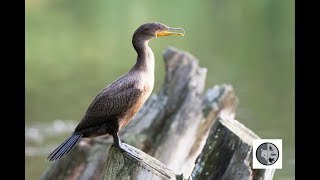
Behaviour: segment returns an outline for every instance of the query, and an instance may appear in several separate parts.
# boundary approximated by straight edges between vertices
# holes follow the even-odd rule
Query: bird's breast
[[[126,113],[126,116],[122,118],[120,124],[120,128],[125,127],[123,126],[127,125],[134,115],[138,112],[149,97],[152,92],[154,85],[154,78],[153,74],[150,74],[146,73],[144,74],[140,74],[139,77],[140,81],[136,82],[134,86],[137,90],[138,88],[141,93],[141,95],[137,98],[136,98],[133,106],[128,109],[128,113]]]
[[[135,82],[135,88],[138,88],[142,93],[148,97],[152,91],[154,86],[154,72],[152,71],[148,72],[141,72],[138,76],[139,82],[138,80],[136,84]]]

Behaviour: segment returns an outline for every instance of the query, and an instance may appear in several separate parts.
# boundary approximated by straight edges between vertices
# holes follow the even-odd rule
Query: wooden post
[[[198,157],[195,164],[191,164],[194,168],[190,177],[186,177],[182,174],[173,171],[156,159],[131,146],[127,145],[129,148],[139,159],[132,156],[128,153],[124,153],[112,146],[110,150],[106,164],[105,176],[104,180],[116,180],[133,179],[142,180],[146,179],[150,180],[165,179],[177,179],[208,180],[214,179],[225,180],[271,180],[273,177],[274,169],[265,170],[261,169],[254,170],[252,167],[252,140],[260,138],[242,124],[236,120],[226,117],[222,120],[219,116],[219,120],[214,123],[210,130],[208,137],[200,155]]]
[[[200,153],[204,151],[204,147],[208,137],[210,129],[217,120],[218,115],[222,113],[230,118],[234,118],[236,109],[238,104],[238,100],[231,85],[217,85],[204,92],[205,79],[207,70],[198,66],[198,60],[190,54],[173,48],[168,48],[164,53],[164,59],[166,66],[166,73],[164,82],[158,94],[153,94],[124,130],[120,131],[120,135],[125,143],[137,148],[131,148],[143,155],[140,161],[133,161],[133,164],[128,162],[130,157],[119,153],[116,148],[110,146],[112,143],[112,138],[108,136],[98,138],[81,140],[76,146],[68,155],[54,163],[46,170],[41,179],[94,179],[94,180],[118,178],[122,178],[123,173],[118,173],[119,165],[115,170],[115,164],[120,163],[124,165],[120,169],[128,171],[126,175],[130,174],[130,179],[141,179],[139,174],[149,174],[146,172],[153,172],[147,176],[155,179],[161,176],[161,172],[165,172],[170,175],[164,177],[181,179],[188,177],[195,172],[195,162]],[[153,168],[154,170],[136,170],[128,166],[138,167],[137,164]],[[160,176],[152,174],[154,173],[160,173]],[[202,173],[196,173],[195,178]]]
[[[252,166],[252,143],[253,139],[259,139],[259,137],[239,122],[231,118],[226,117],[223,119],[219,118],[219,120],[213,125],[211,129],[205,145],[201,153],[197,159],[195,166],[191,175],[192,179],[207,180],[211,179],[232,180],[232,179],[239,180],[269,180],[273,179],[274,169],[268,170],[258,169],[254,170]]]
[[[136,158],[127,153],[122,152],[117,148],[111,145],[106,163],[105,178],[105,180],[120,180],[137,179],[156,180],[171,179],[175,179],[176,175],[173,171],[168,168],[162,163],[156,159],[137,149],[131,146],[126,144],[126,146],[130,149],[135,152],[135,154],[139,159]]]

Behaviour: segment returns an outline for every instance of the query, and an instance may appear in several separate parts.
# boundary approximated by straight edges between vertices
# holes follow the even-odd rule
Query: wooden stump
[[[164,82],[160,91],[156,94],[151,95],[145,104],[126,127],[120,131],[120,137],[127,143],[137,148],[131,148],[141,153],[144,158],[141,158],[141,162],[134,161],[134,164],[127,162],[129,157],[118,152],[114,147],[109,148],[112,143],[112,138],[107,136],[91,139],[82,139],[70,153],[50,166],[43,175],[41,179],[70,179],[74,180],[79,179],[90,179],[97,180],[104,179],[122,178],[122,175],[126,175],[130,174],[130,179],[141,179],[139,174],[149,174],[146,172],[153,172],[147,177],[158,178],[175,178],[180,179],[190,177],[191,173],[193,178],[202,177],[202,172],[194,170],[196,160],[200,153],[203,154],[206,149],[205,143],[210,141],[208,137],[211,132],[209,128],[217,126],[216,122],[219,114],[222,114],[230,119],[235,118],[235,111],[238,104],[238,100],[231,85],[217,85],[204,92],[206,74],[207,70],[198,66],[198,60],[190,54],[173,48],[168,48],[163,55],[166,67],[166,73]],[[242,143],[241,136],[237,139],[236,135],[229,135],[227,141],[237,141],[239,146],[244,147],[247,143]],[[213,172],[223,174],[236,172],[224,164],[222,169],[226,172]],[[117,169],[113,169],[117,163],[123,163],[121,174]],[[142,165],[155,168],[140,170],[135,170]],[[161,172],[168,172],[168,176],[161,176]],[[238,164],[241,159],[251,161],[240,156]],[[229,157],[219,156],[219,158],[231,158]],[[222,135],[218,137],[226,140]],[[235,165],[239,165],[229,159]],[[230,177],[225,174],[227,180]],[[197,167],[199,167],[199,162],[197,161]],[[104,169],[106,163],[108,168]],[[225,146],[226,150],[230,146]],[[124,169],[129,172],[124,173]],[[202,162],[210,163],[204,160]],[[135,167],[126,167],[130,165]],[[251,174],[254,176],[254,170]],[[154,171],[156,175],[152,175]],[[218,177],[215,173],[214,177]]]
[[[156,159],[133,147],[129,145],[125,145],[130,149],[135,152],[135,153],[139,159],[136,158],[127,153],[122,152],[117,148],[111,145],[106,163],[105,177],[104,180],[122,180],[135,179],[133,180],[145,179],[152,180],[175,179],[176,175],[173,171],[168,168],[162,163]]]
[[[214,123],[210,130],[208,137],[200,155],[198,157],[195,164],[191,163],[194,168],[191,175],[188,179],[197,180],[210,180],[214,179],[225,180],[271,180],[273,177],[274,169],[270,169],[266,170],[262,169],[258,169],[254,170],[252,167],[252,140],[260,138],[242,124],[236,120],[227,118],[223,119],[219,118],[219,120]],[[121,152],[120,150],[112,146],[109,153],[106,165],[105,180],[127,179],[140,180],[149,179],[147,180],[166,179],[186,179],[185,175],[172,171],[159,161],[154,158],[131,146],[128,147],[137,154],[140,159],[133,158],[130,154]]]
[[[237,120],[225,118],[223,119],[219,118],[219,120],[215,123],[211,129],[205,145],[196,162],[195,167],[191,175],[192,179],[207,180],[211,179],[232,180],[250,180],[271,179],[273,178],[274,170],[263,170],[261,169],[253,170],[252,163],[252,140],[260,138],[239,122]]]

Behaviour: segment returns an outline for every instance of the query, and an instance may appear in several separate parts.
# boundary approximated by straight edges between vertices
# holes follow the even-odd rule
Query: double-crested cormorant
[[[114,145],[122,150],[126,151],[125,147],[120,140],[118,134],[120,129],[129,123],[129,122],[142,106],[151,93],[154,85],[154,55],[150,47],[148,46],[148,42],[154,38],[173,35],[183,36],[185,34],[179,32],[184,30],[180,28],[171,28],[161,23],[147,23],[140,26],[133,35],[132,42],[134,48],[138,54],[136,63],[127,74],[124,75],[103,89],[95,98],[88,108],[86,113],[75,129],[71,136],[67,139],[46,158],[52,161],[58,159],[68,153],[81,138],[86,137],[93,137],[108,134],[113,135]]]

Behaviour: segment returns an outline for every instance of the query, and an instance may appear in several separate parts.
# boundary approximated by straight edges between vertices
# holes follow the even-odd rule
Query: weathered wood
[[[272,180],[275,169],[270,169],[266,170],[262,169],[252,169],[252,141],[255,139],[259,139],[259,137],[227,113],[222,111],[217,121],[213,124],[201,153],[198,157],[195,164],[191,163],[194,168],[189,180],[209,180],[213,179],[226,180]],[[141,180],[148,179],[152,180],[157,179],[183,179],[187,177],[171,170],[157,160],[141,151],[129,146],[130,149],[138,154],[139,160],[131,156],[127,153],[123,153],[113,146],[109,152],[106,168],[105,180],[122,179],[134,179]],[[224,115],[224,119],[219,118]],[[153,165],[155,161],[157,165]]]
[[[126,142],[157,158],[171,168],[187,175],[190,174],[193,168],[193,163],[203,146],[210,126],[214,121],[218,113],[223,109],[229,108],[232,114],[236,107],[237,101],[236,97],[231,86],[227,85],[216,86],[210,89],[202,96],[206,74],[206,69],[198,66],[198,60],[188,53],[172,48],[168,48],[164,53],[164,58],[166,66],[166,76],[162,87],[157,95],[152,95],[126,128],[120,131],[120,136]],[[106,153],[109,147],[113,143],[109,135],[101,138],[89,139],[82,139],[68,155],[52,164],[43,175],[41,179],[65,179],[65,177],[82,177],[86,176],[90,179],[101,179],[103,172],[101,166],[106,158]],[[73,157],[78,157],[82,156],[75,161]],[[184,167],[179,165],[184,163]],[[178,147],[176,143],[180,143]]]
[[[176,175],[173,171],[169,169],[162,163],[156,159],[137,149],[132,146],[125,144],[130,150],[134,151],[135,157],[132,156],[127,153],[122,152],[117,148],[113,146],[110,148],[106,162],[105,180],[126,180],[130,179],[145,180],[160,180],[175,179]],[[137,159],[137,157],[141,159]]]
[[[213,179],[226,180],[269,180],[273,179],[274,169],[268,170],[259,169],[253,170],[252,163],[252,141],[255,139],[259,139],[259,137],[239,122],[230,117],[226,117],[221,119],[214,124],[211,129],[205,145],[201,153],[197,159],[196,164],[191,176],[195,180],[209,180]]]
[[[166,66],[166,74],[164,82],[158,94],[152,95],[126,128],[120,131],[120,136],[126,143],[131,145],[154,157],[167,166],[156,166],[173,170],[169,171],[176,175],[178,180],[190,176],[193,170],[196,159],[201,152],[206,142],[211,127],[216,121],[219,114],[223,114],[233,119],[238,102],[238,100],[231,85],[217,85],[209,89],[203,94],[207,69],[198,66],[198,60],[188,53],[172,48],[168,48],[164,53],[164,58]],[[54,163],[46,170],[41,179],[102,179],[105,174],[105,179],[117,177],[122,178],[123,173],[119,173],[113,174],[119,166],[114,166],[119,162],[124,164],[121,168],[131,172],[130,179],[139,179],[141,173],[155,178],[159,175],[153,175],[153,171],[137,170],[136,164],[141,164],[148,165],[148,159],[154,159],[151,157],[145,158],[132,164],[128,163],[126,159],[127,155],[120,155],[113,146],[110,150],[107,162],[106,161],[109,148],[112,143],[112,138],[108,136],[98,138],[81,140],[76,146],[68,155]],[[103,169],[106,162],[108,164],[107,169]],[[155,172],[163,171],[160,169]]]

